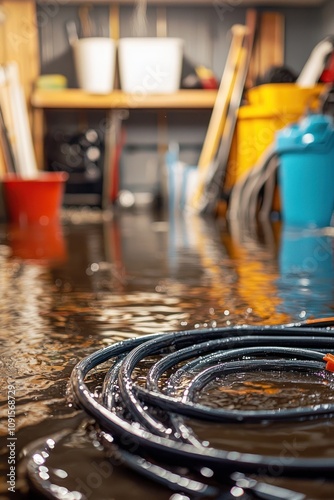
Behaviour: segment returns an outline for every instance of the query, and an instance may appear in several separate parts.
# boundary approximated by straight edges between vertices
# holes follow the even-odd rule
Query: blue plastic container
[[[334,208],[334,126],[333,119],[329,116],[317,114],[307,116],[298,123],[289,126],[276,133],[276,149],[280,159],[279,172],[282,218],[286,224],[299,227],[324,227],[330,225]]]

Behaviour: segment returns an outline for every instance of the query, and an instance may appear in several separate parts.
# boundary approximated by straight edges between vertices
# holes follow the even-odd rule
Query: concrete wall
[[[302,8],[298,9],[294,8],[286,9],[284,11],[286,22],[286,35],[285,56],[287,65],[299,73],[303,67],[306,61],[314,47],[318,43],[322,37],[322,31],[321,27],[322,17],[322,9],[319,7],[315,8]]]
[[[324,36],[331,35],[334,35],[334,2],[329,0],[328,0],[322,9],[322,11],[321,28],[323,37]]]

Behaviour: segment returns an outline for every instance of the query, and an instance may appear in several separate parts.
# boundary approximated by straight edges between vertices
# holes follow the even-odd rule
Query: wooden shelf
[[[181,90],[172,94],[153,94],[149,95],[129,94],[116,90],[109,94],[105,95],[95,95],[89,94],[79,89],[51,90],[37,89],[32,93],[31,103],[33,108],[52,109],[212,109],[217,94],[216,90]]]
[[[221,7],[231,10],[240,7],[257,6],[266,7],[270,6],[281,7],[314,7],[323,5],[326,0],[260,0],[226,1],[221,0],[214,2],[210,0],[148,0],[148,5],[183,6],[190,5],[190,7],[195,5],[200,6]],[[69,5],[82,4],[97,5],[101,4],[114,5],[128,5],[132,6],[136,3],[135,0],[58,0],[57,4],[61,6],[62,4]],[[43,4],[50,3],[50,0],[36,0],[38,4]],[[14,2],[19,0],[10,0]]]
[[[173,109],[177,110],[206,109],[211,110],[214,105],[217,93],[217,90],[181,90],[172,94],[155,94],[147,95],[127,94],[118,89],[107,95],[95,95],[89,94],[79,89],[51,90],[37,89],[32,93],[31,102],[33,114],[33,136],[36,156],[39,168],[43,169],[44,161],[44,149],[45,121],[44,119],[45,111],[49,109],[66,110],[100,109],[112,112],[112,110],[123,109],[162,110]]]

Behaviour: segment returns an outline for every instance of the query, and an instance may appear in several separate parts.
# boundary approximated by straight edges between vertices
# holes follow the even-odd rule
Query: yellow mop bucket
[[[293,83],[282,83],[278,84],[264,84],[249,90],[247,96],[249,104],[239,108],[236,130],[230,163],[234,165],[234,180],[238,179],[242,174],[254,166],[264,151],[274,142],[276,132],[290,124],[299,120],[308,109],[316,109],[319,103],[319,96],[324,88],[322,84],[307,88],[301,88]]]

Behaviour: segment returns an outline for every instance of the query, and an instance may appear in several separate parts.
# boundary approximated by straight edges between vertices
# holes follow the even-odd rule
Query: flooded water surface
[[[104,218],[97,214],[68,214],[59,225],[28,232],[3,225],[0,229],[0,336],[1,346],[0,369],[3,382],[1,386],[1,473],[0,498],[48,498],[108,500],[157,499],[185,500],[199,496],[170,490],[128,468],[109,451],[94,420],[75,404],[68,389],[69,380],[74,366],[87,355],[117,342],[149,334],[240,325],[276,325],[333,315],[334,296],[332,235],[327,231],[300,231],[274,226],[252,233],[235,228],[227,228],[220,222],[178,217],[166,220],[145,212],[125,212],[114,217]],[[185,419],[197,437],[218,449],[239,453],[253,453],[276,457],[270,470],[258,469],[257,480],[296,491],[311,499],[332,498],[334,483],[322,477],[306,480],[285,477],[283,470],[291,458],[334,459],[334,421],[328,416],[310,420],[234,424]],[[272,371],[242,370],[214,378],[196,397],[196,402],[215,408],[248,410],[290,408],[334,403],[334,377],[330,371],[284,371],[276,368]],[[222,470],[219,480],[222,498],[256,498],[250,491],[247,495],[239,486],[232,487],[227,472]],[[8,491],[10,442],[15,443],[12,456],[15,467],[15,494]],[[101,366],[87,383],[99,394],[106,368]],[[135,373],[136,380],[143,386],[153,360],[146,360]],[[8,426],[9,401],[15,394],[15,416],[12,427]],[[31,456],[40,457],[41,462],[31,460]],[[8,397],[9,385],[14,394]]]

